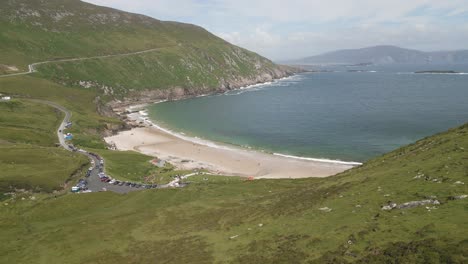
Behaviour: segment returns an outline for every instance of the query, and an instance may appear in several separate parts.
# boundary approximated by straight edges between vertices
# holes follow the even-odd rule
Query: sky
[[[339,49],[356,48],[378,45],[393,45],[426,51],[461,49],[468,49],[468,0],[299,0],[98,0],[85,0],[88,2],[136,13],[144,14],[158,19],[191,23],[201,26],[220,37],[232,43],[256,52],[271,59],[282,60],[301,58]]]

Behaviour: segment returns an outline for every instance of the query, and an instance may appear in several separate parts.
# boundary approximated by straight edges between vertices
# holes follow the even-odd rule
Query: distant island
[[[464,64],[468,63],[468,50],[444,51],[427,52],[387,45],[382,45],[380,46],[376,46],[357,49],[351,49],[339,50],[295,60],[285,61],[284,63],[296,65],[299,64],[303,65],[320,64],[334,64],[360,66],[391,64]]]

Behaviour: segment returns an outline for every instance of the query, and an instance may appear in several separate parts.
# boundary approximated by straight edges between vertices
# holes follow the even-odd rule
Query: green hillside
[[[236,177],[198,176],[187,180],[192,182],[188,188],[173,190],[152,190],[121,195],[110,193],[95,193],[83,195],[66,195],[51,200],[46,196],[36,200],[24,199],[20,195],[3,202],[0,208],[0,235],[5,242],[0,249],[0,262],[5,263],[156,263],[409,263],[466,263],[468,259],[467,199],[458,199],[468,192],[466,184],[468,177],[468,123],[466,125],[420,141],[370,161],[364,165],[334,177],[319,179],[246,181]],[[427,199],[437,200],[440,204],[429,204],[412,208],[385,211],[380,208],[390,201],[399,204]]]
[[[36,66],[42,76],[60,83],[96,89],[103,93],[120,98],[127,97],[133,98],[147,96],[149,91],[177,88],[178,96],[185,94],[197,94],[220,89],[227,89],[269,80],[291,74],[292,69],[274,64],[270,61],[254,53],[230,44],[197,26],[174,22],[165,22],[144,16],[93,5],[76,0],[31,1],[27,0],[5,0],[0,11],[0,73],[13,73],[27,70],[27,64],[38,62],[71,58],[81,58],[117,54],[125,54],[147,50],[153,51],[138,54],[68,62],[55,62]],[[167,97],[167,94],[155,93],[152,97]]]
[[[13,96],[13,101],[0,101],[0,263],[468,263],[468,257],[468,154],[468,124],[422,140],[372,160],[361,166],[329,178],[321,178],[248,181],[242,178],[205,175],[189,177],[187,188],[143,190],[122,195],[109,192],[73,194],[67,192],[66,184],[77,180],[89,165],[85,157],[56,147],[55,131],[64,115],[53,108],[30,99],[48,100],[64,106],[72,113],[74,144],[100,154],[105,158],[107,172],[117,178],[138,181],[151,173],[159,183],[166,182],[175,171],[155,168],[147,162],[152,158],[135,152],[118,152],[107,150],[102,136],[123,128],[124,124],[110,114],[106,103],[117,98],[122,99],[176,97],[223,89],[285,75],[290,71],[246,50],[229,44],[197,26],[163,21],[76,1],[3,0],[0,9],[0,74],[22,72],[33,62],[126,53],[155,49],[145,53],[39,65],[33,74],[0,78],[0,93]],[[411,208],[411,201],[426,202]]]
[[[62,190],[65,183],[71,179],[73,175],[80,173],[80,169],[88,163],[87,159],[81,155],[73,154],[65,150],[56,148],[57,137],[55,131],[63,117],[61,112],[57,112],[54,108],[26,100],[14,100],[6,102],[0,101],[0,152],[0,194],[18,189],[24,189],[45,192],[51,192],[55,190]]]

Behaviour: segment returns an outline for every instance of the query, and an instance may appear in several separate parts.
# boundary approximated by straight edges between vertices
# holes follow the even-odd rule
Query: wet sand
[[[168,161],[180,169],[189,169],[202,168],[207,169],[214,173],[224,175],[252,176],[256,178],[291,178],[324,177],[334,175],[353,167],[354,165],[326,162],[306,160],[277,156],[272,154],[229,146],[217,145],[221,147],[214,147],[189,141],[168,133],[155,127],[143,127],[121,132],[113,136],[105,138],[106,142],[110,143],[114,143],[118,150],[133,150]]]

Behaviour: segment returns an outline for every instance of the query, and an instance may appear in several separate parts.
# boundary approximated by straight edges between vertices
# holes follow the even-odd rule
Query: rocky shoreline
[[[221,94],[230,91],[242,88],[247,86],[269,82],[283,78],[292,76],[299,73],[306,72],[304,69],[285,66],[280,66],[280,69],[277,69],[265,72],[252,78],[241,77],[230,80],[221,80],[221,85],[217,88],[213,89],[212,87],[191,87],[187,88],[179,87],[174,87],[166,89],[160,89],[136,91],[129,96],[122,99],[123,100],[115,99],[105,105],[109,107],[115,112],[121,112],[122,109],[133,105],[147,104],[163,100],[171,101],[191,98],[203,95]]]
[[[104,116],[111,117],[118,117],[122,122],[122,124],[107,124],[102,134],[104,138],[133,128],[142,127],[146,127],[131,120],[129,120],[127,114],[131,111],[137,111],[142,109],[149,104],[161,101],[171,101],[187,99],[205,95],[220,94],[252,85],[266,83],[293,76],[299,73],[306,72],[308,70],[286,66],[280,66],[282,70],[276,70],[258,75],[254,78],[239,78],[234,81],[226,81],[223,85],[216,89],[208,88],[185,88],[177,87],[161,90],[146,90],[135,93],[132,97],[127,97],[121,100],[115,99],[105,104],[99,103],[100,98],[96,98],[97,108],[98,113]]]

